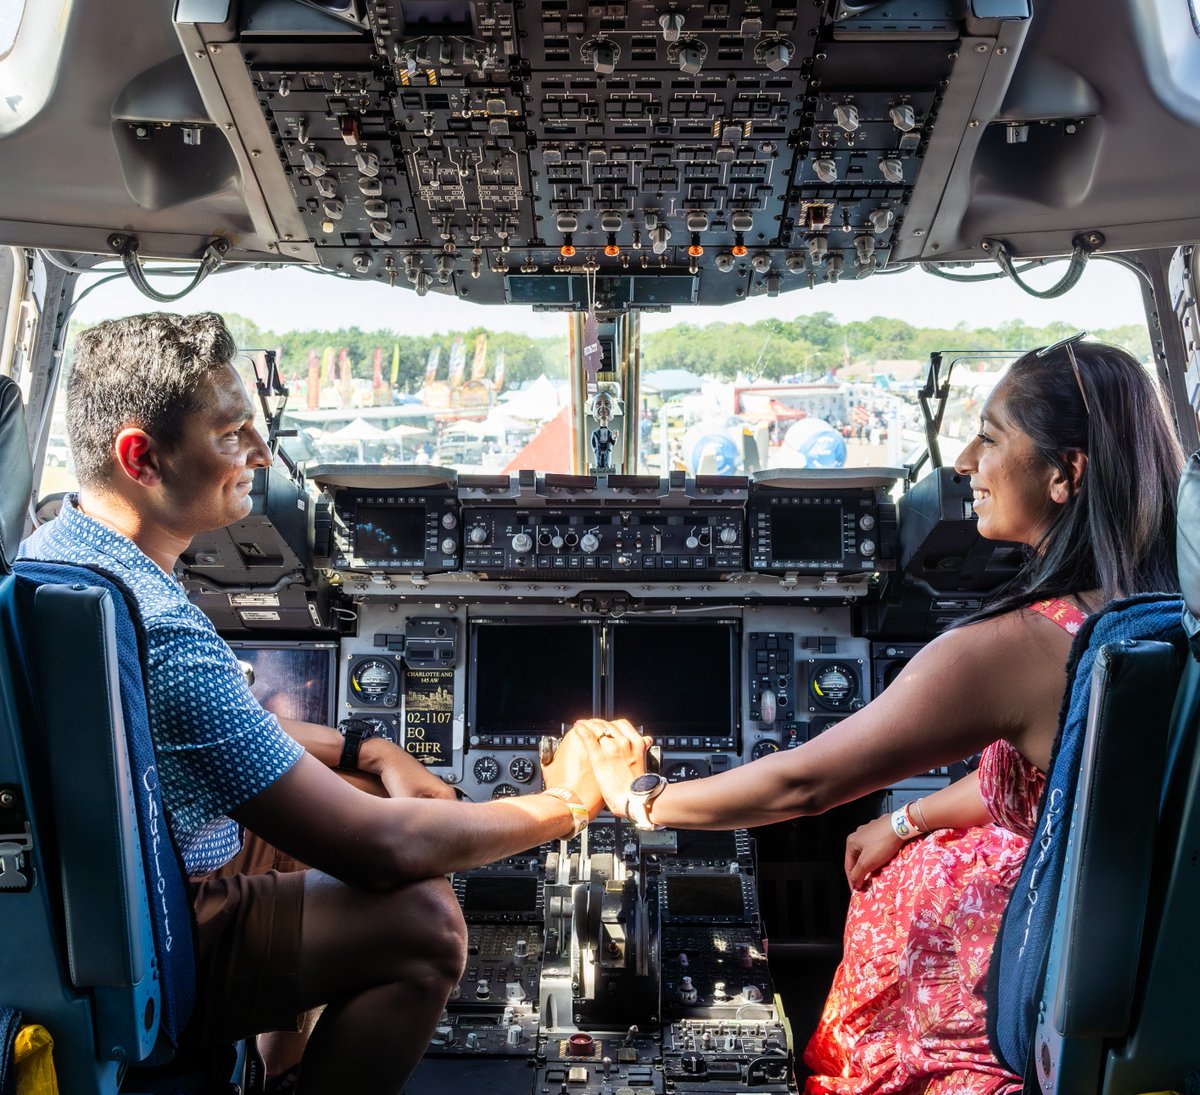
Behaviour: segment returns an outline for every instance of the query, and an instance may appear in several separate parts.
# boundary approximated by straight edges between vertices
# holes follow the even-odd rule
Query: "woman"
[[[1131,355],[1115,347],[1072,340],[1018,359],[983,408],[980,430],[956,462],[956,470],[970,477],[980,535],[1028,545],[1028,560],[1020,575],[979,614],[928,644],[881,697],[811,742],[712,777],[665,787],[648,777],[631,789],[631,777],[640,771],[645,742],[626,721],[587,720],[579,725],[609,808],[655,827],[720,829],[764,824],[824,810],[919,772],[984,750],[979,773],[857,831],[847,842],[846,871],[855,892],[847,921],[845,954],[822,1020],[806,1054],[809,1093],[989,1094],[1018,1091],[1021,1081],[998,1064],[988,1048],[983,1003],[987,967],[1002,911],[1021,867],[1056,733],[1072,636],[1085,616],[1116,596],[1177,588],[1174,557],[1175,494],[1183,457],[1148,374]]]

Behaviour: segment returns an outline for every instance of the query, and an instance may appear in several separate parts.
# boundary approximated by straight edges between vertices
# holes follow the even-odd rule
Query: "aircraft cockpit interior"
[[[690,411],[704,389],[655,362],[656,321],[697,308],[779,307],[785,324],[866,283],[922,279],[928,295],[1015,282],[1044,298],[1070,291],[1088,269],[1118,267],[1144,308],[1143,355],[1186,454],[1200,448],[1200,316],[1196,288],[1200,209],[1200,18],[1195,0],[268,0],[9,0],[0,9],[0,362],[24,401],[34,482],[14,510],[23,533],[54,516],[72,485],[60,405],[81,303],[100,278],[133,282],[149,311],[180,312],[231,271],[314,268],[331,286],[327,329],[342,326],[333,291],[378,294],[381,330],[443,303],[556,318],[553,381],[510,349],[509,377],[479,330],[447,347],[309,342],[246,343],[240,363],[274,462],[256,473],[248,516],[189,543],[174,575],[233,650],[258,701],[275,715],[390,739],[471,803],[539,792],[542,760],[577,719],[625,719],[654,740],[649,763],[675,785],[806,746],[881,695],[928,642],[978,611],[1020,571],[1027,548],[978,535],[970,478],[953,467],[1001,370],[1035,344],[929,342],[908,378],[849,380],[850,346],[837,341],[810,373],[762,369],[774,335],[725,374],[720,413]],[[794,1095],[805,1088],[801,1056],[843,950],[847,834],[974,771],[977,755],[945,759],[819,816],[733,832],[640,829],[606,811],[583,832],[452,876],[468,934],[468,965],[406,1090],[421,1095],[485,1084],[498,1095]],[[1122,1023],[1062,1025],[1040,1040],[1023,1090],[1133,1092],[1181,1086],[1200,1061],[1177,1025],[1137,1046],[1129,1003]],[[19,777],[8,747],[0,748],[0,907],[40,884]],[[125,1084],[143,1049],[81,1050],[74,1017],[57,1050],[63,1095],[167,1090]],[[18,964],[0,958],[0,1007],[8,1003]],[[57,983],[35,993],[29,1013],[61,994]],[[1196,883],[1162,903],[1186,910]]]

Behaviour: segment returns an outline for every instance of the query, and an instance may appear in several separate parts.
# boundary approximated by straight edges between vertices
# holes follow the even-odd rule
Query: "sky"
[[[152,310],[191,312],[207,310],[242,314],[263,329],[282,334],[292,330],[327,329],[356,326],[363,330],[386,329],[409,334],[431,334],[475,326],[526,333],[536,338],[562,335],[566,325],[562,313],[537,313],[526,307],[473,305],[431,292],[421,299],[408,288],[390,288],[378,283],[352,282],[295,268],[273,269],[239,269],[211,277],[188,297],[163,306],[143,296],[124,278],[99,287],[80,303],[73,317],[86,322]],[[917,270],[785,293],[774,299],[761,297],[726,307],[677,307],[669,314],[647,314],[643,319],[644,334],[682,323],[748,322],[828,311],[843,323],[882,315],[925,327],[990,326],[1016,318],[1038,326],[1060,319],[1086,331],[1146,321],[1135,276],[1113,262],[1092,261],[1075,289],[1061,298],[1045,301],[1029,296],[1006,280],[959,286]],[[1046,288],[1059,278],[1066,266],[1060,263],[1025,275],[1037,288]],[[155,279],[150,268],[150,283],[168,292],[179,291],[181,279]],[[84,277],[81,289],[98,279]]]

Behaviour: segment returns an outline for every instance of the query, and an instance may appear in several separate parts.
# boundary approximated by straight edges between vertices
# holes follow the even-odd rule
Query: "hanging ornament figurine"
[[[611,470],[612,449],[618,434],[608,426],[615,410],[612,396],[606,391],[601,390],[594,395],[592,402],[591,413],[597,424],[591,435],[590,441],[594,456],[594,470],[604,472]]]

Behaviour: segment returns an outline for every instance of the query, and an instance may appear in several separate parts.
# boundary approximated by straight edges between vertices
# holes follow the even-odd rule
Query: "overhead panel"
[[[672,3],[549,0],[543,3],[418,3],[413,0],[349,0],[335,44],[259,27],[238,44],[298,213],[321,265],[341,273],[482,302],[522,302],[549,309],[666,309],[682,303],[716,304],[870,275],[886,264],[921,170],[922,156],[956,55],[940,11],[889,23],[887,11],[877,12],[866,32],[851,13],[793,0]],[[226,88],[230,103],[248,100],[240,88]],[[346,41],[346,26],[359,27],[360,41]]]

